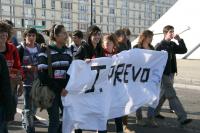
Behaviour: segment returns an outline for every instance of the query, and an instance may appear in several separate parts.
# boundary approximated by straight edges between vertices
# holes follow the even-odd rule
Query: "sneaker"
[[[174,113],[176,112],[172,109],[170,109],[170,113]]]
[[[165,119],[165,117],[160,114],[159,114],[154,117],[160,119]]]
[[[183,125],[186,125],[192,122],[192,119],[187,119],[185,120],[179,124]]]
[[[154,128],[158,127],[158,125],[156,121],[155,122],[155,118],[148,118],[147,122],[147,126],[150,127]]]
[[[35,115],[34,118],[33,116],[34,122],[40,122],[40,121]]]

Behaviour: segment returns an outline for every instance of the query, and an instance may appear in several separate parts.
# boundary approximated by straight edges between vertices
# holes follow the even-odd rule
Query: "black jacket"
[[[103,49],[100,44],[97,45],[95,49],[94,48],[93,46],[88,44],[89,43],[84,43],[84,44],[80,46],[77,52],[78,53],[76,53],[74,58],[77,59],[82,59],[80,60],[89,59],[101,57],[104,57],[104,53]]]
[[[12,94],[12,90],[11,90],[9,74],[8,69],[6,62],[6,61],[3,56],[3,55],[0,54],[0,106],[3,107],[4,107],[5,111],[6,119],[7,121],[12,120],[14,119],[14,115],[16,111],[14,103],[14,96]]]
[[[163,50],[168,52],[168,58],[166,66],[164,72],[165,75],[168,75],[172,73],[177,73],[177,69],[176,54],[183,54],[187,52],[187,48],[186,47],[183,39],[182,38],[179,42],[178,40],[179,45],[178,46],[175,42],[171,41],[162,40],[161,42],[156,45],[156,50],[160,51]]]

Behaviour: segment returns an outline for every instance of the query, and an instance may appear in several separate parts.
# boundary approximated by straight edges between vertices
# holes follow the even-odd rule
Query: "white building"
[[[131,31],[134,38],[142,31],[150,26],[164,14],[177,0],[0,0],[0,19],[7,19],[11,20],[15,23],[15,27],[20,28],[25,28],[29,26],[36,26],[36,28],[47,28],[55,23],[59,24],[60,23],[64,24],[67,30],[71,31],[79,29],[85,32],[90,24],[95,24],[101,27],[103,33],[112,32],[120,28],[124,27],[128,27]],[[91,4],[93,8],[91,16]]]

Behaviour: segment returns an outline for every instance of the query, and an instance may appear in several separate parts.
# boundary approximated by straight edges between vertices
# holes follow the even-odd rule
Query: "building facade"
[[[164,14],[177,0],[0,0],[0,19],[8,19],[15,23],[15,27],[18,29],[23,29],[27,27],[33,26],[40,30],[41,29],[49,28],[53,24],[62,24],[66,26],[67,31],[72,31],[78,29],[86,32],[88,26],[92,24],[96,24],[102,29],[103,33],[109,33],[114,31],[120,28],[127,27],[131,30],[133,37],[135,37],[142,31],[150,26]]]

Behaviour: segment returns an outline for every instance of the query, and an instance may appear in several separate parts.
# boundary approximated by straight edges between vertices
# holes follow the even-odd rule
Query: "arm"
[[[183,54],[187,52],[187,49],[183,39],[181,39],[178,41],[179,45],[178,46],[175,42],[174,44],[173,47],[175,53],[178,54]]]
[[[176,54],[183,54],[187,52],[187,49],[185,43],[183,39],[181,39],[179,35],[175,35],[174,38],[175,39],[178,41],[179,45],[178,45],[175,43],[174,42],[173,49]]]

